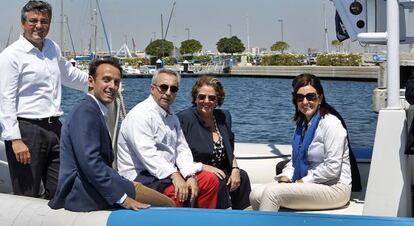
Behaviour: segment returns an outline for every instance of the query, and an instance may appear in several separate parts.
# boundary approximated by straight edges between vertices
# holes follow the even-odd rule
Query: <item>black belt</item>
[[[53,117],[39,118],[35,118],[31,119],[27,118],[17,117],[18,120],[28,121],[30,122],[34,122],[49,123],[49,124],[54,123],[58,121],[59,121],[59,117],[57,116]]]

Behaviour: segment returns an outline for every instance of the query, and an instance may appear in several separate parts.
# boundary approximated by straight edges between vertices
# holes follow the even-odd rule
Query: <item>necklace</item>
[[[218,126],[215,118],[213,115],[214,129],[212,132],[217,134],[218,136],[218,140],[216,141],[215,142],[213,137],[213,142],[216,148],[220,149],[224,148],[223,144],[222,137],[218,128]]]
[[[222,137],[218,128],[217,122],[216,122],[215,118],[213,118],[214,122],[215,131],[212,132],[215,133],[218,135],[218,140],[216,141],[214,141],[214,136],[213,139],[213,151],[212,155],[211,164],[212,165],[219,168],[223,168],[222,167],[226,158],[223,141]]]

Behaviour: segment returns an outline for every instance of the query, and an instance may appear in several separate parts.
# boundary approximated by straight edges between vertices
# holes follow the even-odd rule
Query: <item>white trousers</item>
[[[280,207],[298,210],[318,210],[339,208],[347,204],[350,199],[351,191],[351,185],[347,185],[339,183],[330,186],[321,184],[309,183],[282,183],[274,182],[272,183],[260,185],[254,188],[250,194],[250,199],[251,205],[254,210],[274,211],[278,211]]]

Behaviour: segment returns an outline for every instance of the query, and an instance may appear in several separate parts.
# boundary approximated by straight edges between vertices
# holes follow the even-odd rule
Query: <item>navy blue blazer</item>
[[[60,167],[58,185],[55,197],[49,202],[49,206],[54,209],[63,208],[73,211],[90,211],[116,208],[120,206],[115,203],[126,193],[129,197],[135,197],[135,189],[132,182],[122,177],[111,167],[114,157],[111,144],[111,140],[105,124],[105,120],[100,110],[98,105],[93,98],[88,95],[76,105],[66,119],[62,128],[60,146]]]
[[[211,161],[213,152],[213,140],[210,128],[205,126],[204,123],[195,106],[193,106],[178,113],[177,115],[180,121],[181,127],[193,155],[194,161],[207,164]],[[227,110],[215,109],[213,113],[216,119],[217,125],[223,140],[226,154],[226,169],[221,169],[230,174],[232,166],[232,162],[234,157],[234,134],[231,129],[231,115]]]

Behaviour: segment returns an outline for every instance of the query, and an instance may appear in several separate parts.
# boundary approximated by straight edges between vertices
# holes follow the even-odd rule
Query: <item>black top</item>
[[[213,151],[212,158],[209,165],[211,165],[220,169],[225,169],[226,167],[226,156],[225,149],[223,144],[223,140],[220,134],[219,133],[219,138],[217,141],[213,141]]]
[[[406,97],[407,102],[411,103],[409,104],[414,104],[414,76],[410,76],[407,81],[406,84],[405,99]]]
[[[414,104],[414,77],[412,74],[408,79],[406,83],[405,97],[408,102],[412,105]],[[409,129],[407,140],[407,142],[405,150],[405,154],[407,154],[414,155],[414,120],[413,120]]]
[[[198,112],[195,106],[194,106],[178,113],[177,115],[180,121],[182,129],[188,144],[193,154],[194,161],[206,164],[210,164],[213,157],[214,148],[212,135],[210,127],[207,127]],[[234,155],[234,134],[231,129],[231,115],[227,110],[215,109],[213,113],[216,120],[219,131],[223,141],[224,148],[226,155],[226,159],[223,170],[230,174],[231,171]]]

